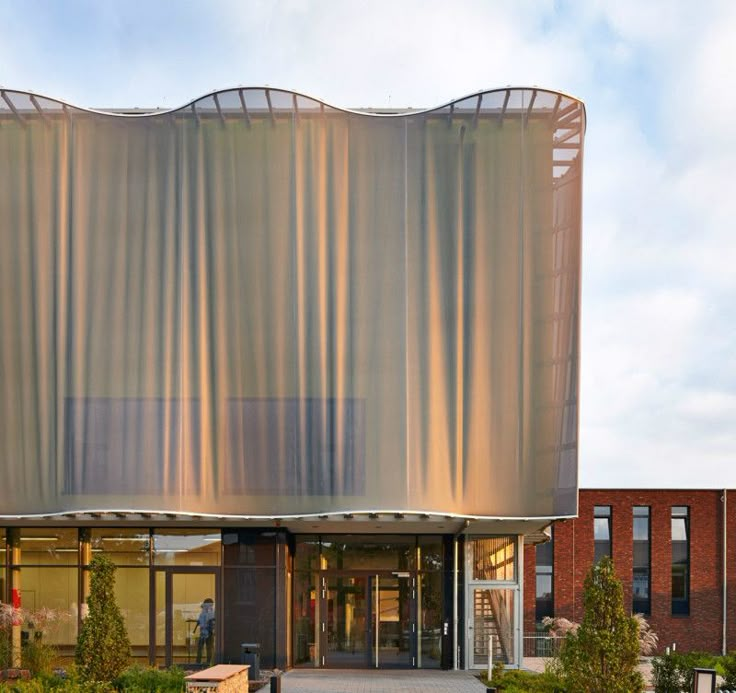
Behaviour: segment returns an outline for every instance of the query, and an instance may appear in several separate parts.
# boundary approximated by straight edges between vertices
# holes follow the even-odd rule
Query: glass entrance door
[[[468,628],[469,636],[468,650],[470,655],[469,662],[470,668],[488,668],[489,652],[492,652],[492,662],[515,663],[514,642],[514,625],[515,619],[514,603],[516,590],[492,587],[473,587],[468,607]]]
[[[215,661],[217,648],[216,610],[217,604],[217,570],[198,570],[165,569],[155,571],[155,660],[157,664],[167,666],[207,667]]]
[[[320,618],[318,623],[321,666],[339,668],[409,668],[416,665],[416,578],[410,574],[374,575],[341,573],[321,575],[321,590]]]
[[[388,577],[374,576],[372,586],[375,622],[374,627],[373,658],[374,666],[382,668],[409,668],[415,666],[415,627],[416,591],[414,585],[415,578],[408,576]]]
[[[323,626],[323,666],[342,668],[361,668],[369,665],[370,653],[369,648],[371,624],[368,591],[369,577],[363,576],[336,575],[323,578],[326,583],[326,595],[324,611],[326,622]]]

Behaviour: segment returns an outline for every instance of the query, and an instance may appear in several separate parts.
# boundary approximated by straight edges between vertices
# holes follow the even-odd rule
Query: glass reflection
[[[155,648],[156,663],[163,666],[178,665],[205,667],[214,662],[216,651],[216,607],[215,600],[216,578],[214,572],[182,573],[177,572],[170,575],[168,585],[165,571],[156,571],[155,582],[156,635]]]
[[[21,548],[21,565],[77,565],[79,560],[79,550],[78,529],[22,528],[20,540]]]
[[[63,655],[73,654],[77,635],[77,625],[79,614],[79,571],[77,567],[72,568],[53,566],[40,566],[36,567],[22,567],[21,572],[21,603],[25,616],[22,626],[22,639],[39,641],[61,647]]]
[[[430,571],[434,571],[441,570],[443,565],[443,547],[441,537],[425,536],[418,539],[420,560],[419,565],[421,570]]]
[[[516,538],[512,535],[502,537],[495,537],[475,538],[470,540],[472,561],[472,574],[474,580],[492,580],[511,581],[515,579],[515,554]]]
[[[351,535],[326,535],[321,537],[305,535],[297,538],[294,558],[293,647],[295,666],[360,667],[366,666],[439,668],[441,664],[443,604],[442,571],[444,559],[443,536]],[[513,567],[500,566],[508,574],[513,576]],[[507,550],[513,560],[513,546]],[[317,585],[324,580],[324,589]]]
[[[5,529],[0,529],[0,566],[6,566],[7,544],[6,532]],[[4,602],[6,597],[6,590],[5,571],[0,568],[0,604]]]
[[[91,544],[93,552],[103,552],[115,565],[128,566],[148,566],[150,558],[150,543],[151,539],[149,530],[113,528],[109,529],[105,528],[101,529],[93,528],[91,532]]]
[[[294,573],[293,607],[294,629],[294,650],[293,655],[295,665],[317,665],[317,636],[315,615],[316,609],[316,577],[311,573],[300,571]]]
[[[301,536],[296,538],[296,547],[294,565],[295,570],[315,570],[320,568],[320,546],[319,537],[310,536]]]
[[[368,665],[370,634],[369,608],[367,588],[369,577],[334,577],[329,579],[326,598],[327,618],[327,631],[325,659],[325,665],[342,668],[362,667]]]
[[[155,646],[154,653],[156,665],[162,667],[167,665],[166,648],[166,574],[162,571],[156,571],[155,576]]]
[[[401,667],[408,667],[412,665],[413,634],[411,627],[411,582],[409,578],[394,578],[376,577],[373,581],[373,603],[377,613],[376,623],[378,630],[372,661],[382,668]]]
[[[356,536],[348,535],[322,536],[322,568],[342,570],[409,570],[415,568],[415,537],[371,535]]]
[[[124,619],[134,658],[148,659],[149,631],[149,570],[138,568],[119,567],[115,573],[115,598],[121,610]]]
[[[419,606],[418,629],[419,648],[418,657],[418,667],[423,668],[439,668],[441,664],[442,638],[442,576],[440,572],[420,574],[418,584],[418,598]]]
[[[203,533],[191,530],[179,529],[154,530],[154,563],[159,565],[194,566],[216,566],[221,564],[221,532]]]
[[[493,636],[492,657],[494,662],[498,661],[508,664],[514,663],[514,591],[510,589],[497,589],[475,588],[473,592],[473,644],[472,653],[473,667],[480,667],[487,666],[488,660],[489,636]]]
[[[173,574],[172,582],[172,664],[194,664],[208,666],[214,662],[215,640],[215,576],[211,574]]]

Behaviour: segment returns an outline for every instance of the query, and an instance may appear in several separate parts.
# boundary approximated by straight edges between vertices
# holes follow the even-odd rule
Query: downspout
[[[727,489],[724,489],[722,498],[723,504],[723,576],[722,575],[723,582],[722,586],[723,592],[723,607],[722,622],[723,626],[722,641],[722,655],[726,657],[727,651],[727,567],[728,563],[727,558]]]
[[[457,670],[459,663],[458,648],[459,650],[458,635],[458,599],[459,595],[458,578],[458,539],[461,534],[466,531],[470,524],[470,520],[466,519],[461,527],[453,536],[454,563],[453,568],[453,666],[453,670]]]

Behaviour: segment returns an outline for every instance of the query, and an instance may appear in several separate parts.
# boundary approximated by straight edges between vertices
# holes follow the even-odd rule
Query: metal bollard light
[[[489,684],[492,680],[493,660],[493,635],[489,633],[488,648],[488,678]],[[486,689],[486,693],[497,693],[497,688],[494,686],[488,686]]]
[[[489,633],[488,648],[488,679],[489,683],[492,679],[493,661],[493,635]]]
[[[281,677],[278,675],[273,675],[270,680],[270,693],[281,693]]]

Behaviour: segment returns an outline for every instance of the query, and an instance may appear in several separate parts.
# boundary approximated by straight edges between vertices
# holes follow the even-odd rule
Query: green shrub
[[[122,615],[114,597],[115,566],[110,559],[103,555],[96,555],[90,563],[90,595],[87,600],[88,614],[83,622],[76,649],[76,661],[80,678],[84,682],[109,682],[120,676],[127,666],[130,658],[130,644]]]
[[[115,693],[115,690],[108,683],[100,682],[89,682],[85,683],[74,680],[70,680],[52,676],[48,677],[42,676],[26,681],[20,681],[5,685],[1,690],[5,693],[45,693],[50,690],[56,693]]]
[[[21,660],[22,668],[28,669],[33,676],[44,675],[50,675],[58,656],[57,649],[40,638],[31,638],[27,642],[23,643],[21,651]]]
[[[495,663],[493,670],[492,680],[488,682],[485,678],[481,678],[486,685],[493,686],[505,693],[565,693],[566,689],[558,676],[551,672],[537,673],[521,670],[510,669],[506,670],[501,663]]]
[[[73,670],[67,678],[54,675],[42,675],[27,681],[20,681],[0,687],[1,693],[42,693],[46,692],[61,693],[182,693],[185,689],[184,672],[176,667],[166,671],[137,666],[123,672],[113,683],[79,680]]]
[[[652,663],[652,681],[656,693],[674,693],[689,692],[692,688],[694,668],[702,668],[717,669],[724,659],[708,653],[696,652],[681,653],[675,652],[653,658]]]
[[[135,666],[122,673],[114,682],[115,688],[120,691],[134,691],[138,693],[179,693],[185,689],[184,671],[176,667],[163,671],[152,668]]]
[[[727,689],[732,689],[736,688],[736,652],[732,652],[727,655],[720,658],[718,668],[720,673],[724,679],[723,687]]]
[[[9,626],[4,624],[0,626],[0,669],[10,668],[12,661],[12,654],[11,631]]]
[[[589,570],[584,583],[584,616],[579,628],[566,636],[560,653],[559,668],[562,679],[570,693],[638,693],[644,690],[644,682],[637,668],[639,659],[638,622],[624,611],[622,584],[615,574],[612,561],[607,556]]]
[[[675,655],[682,681],[684,690],[688,692],[692,690],[693,680],[693,668],[700,668],[715,669],[719,657],[708,653],[698,652],[690,652],[686,653],[676,653]]]
[[[652,659],[652,681],[656,693],[679,693],[681,690],[681,676],[675,658],[670,655],[664,655]]]

